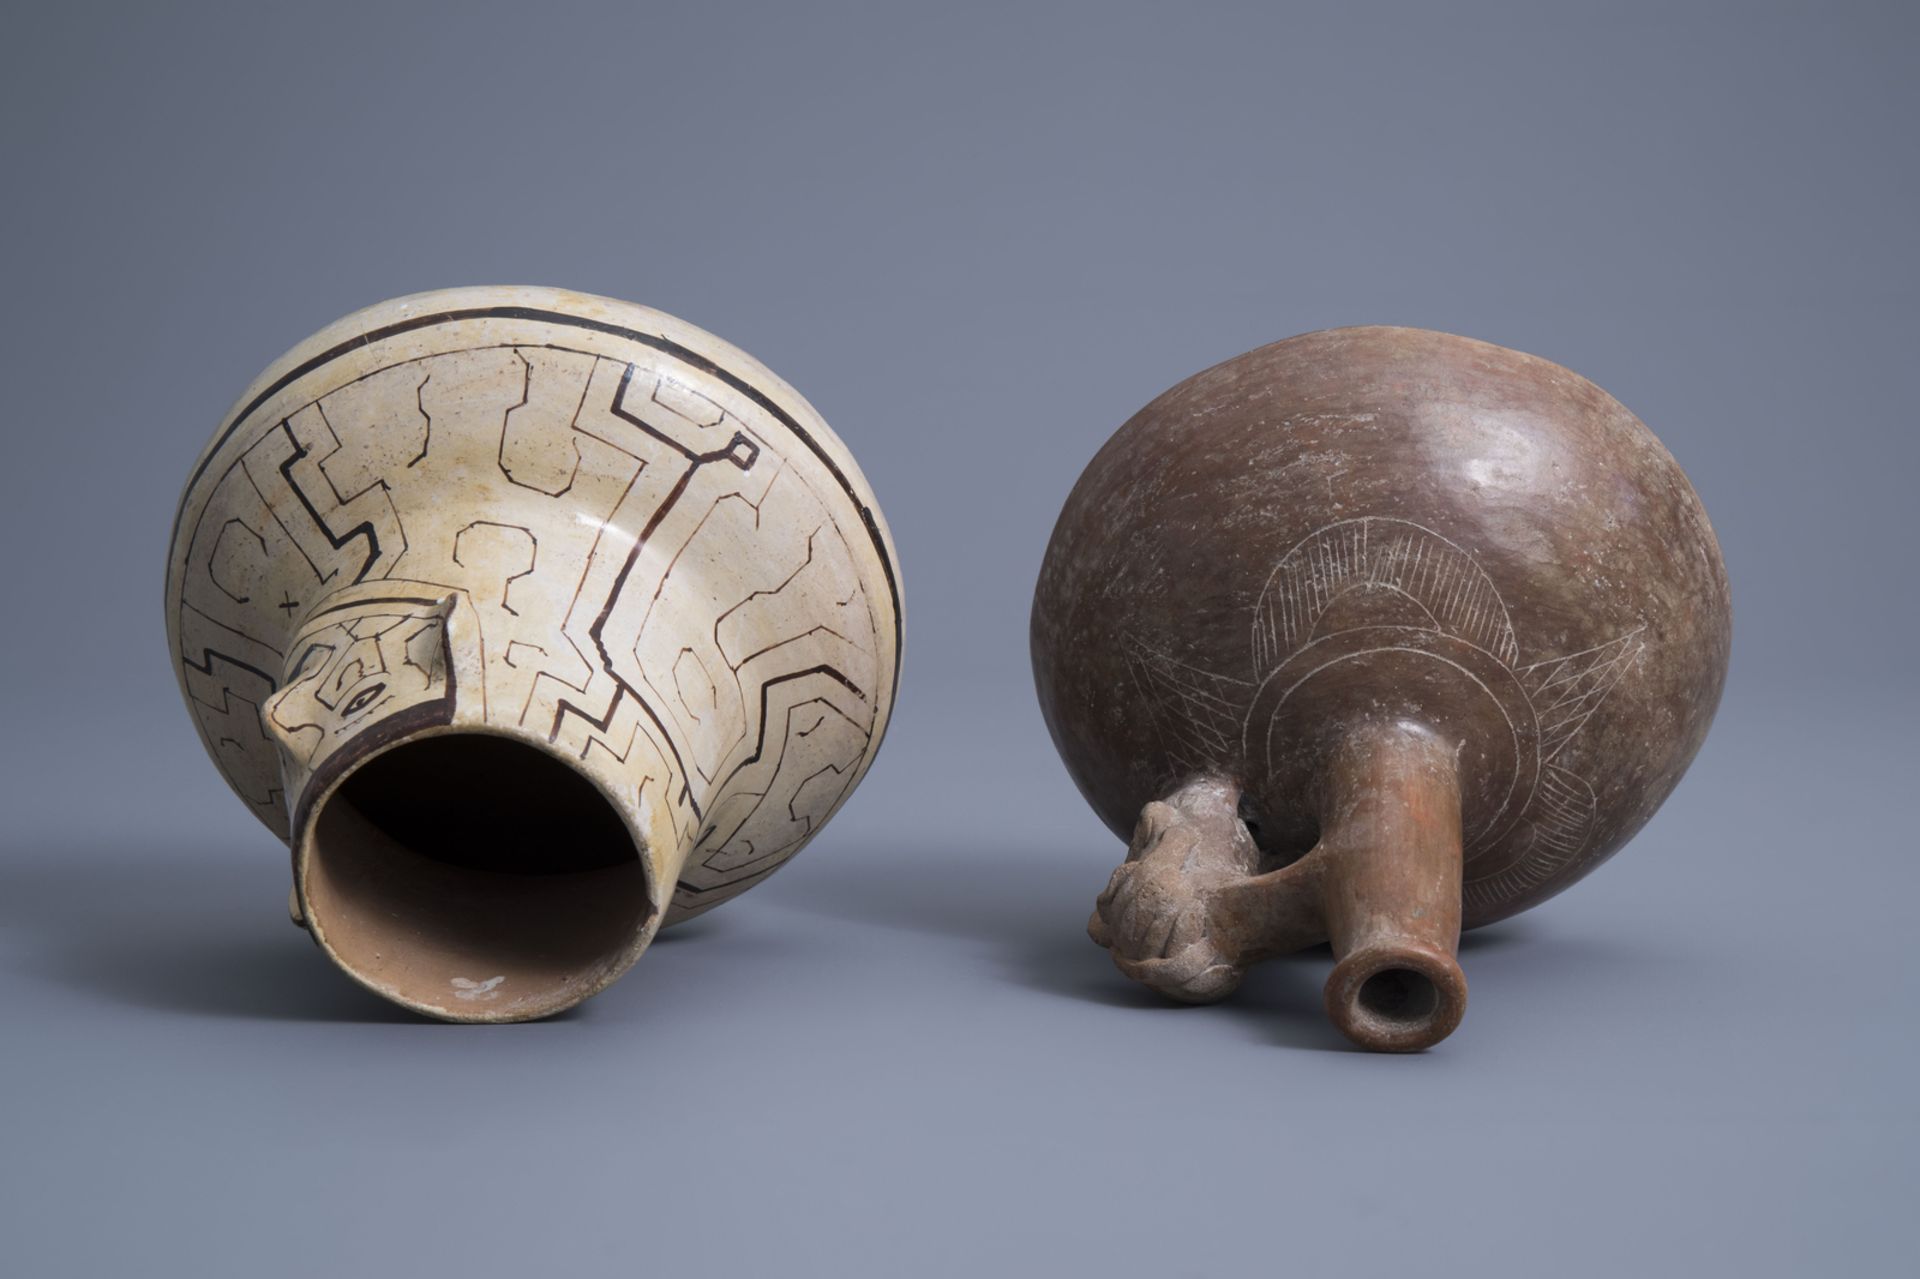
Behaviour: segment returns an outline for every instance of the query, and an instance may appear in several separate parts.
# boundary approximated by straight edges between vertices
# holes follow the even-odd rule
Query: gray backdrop
[[[18,5],[0,42],[7,614],[0,915],[0,1269],[16,1275],[555,1274],[662,1266],[680,1274],[1910,1274],[1916,1186],[1913,731],[1917,110],[1913,5],[768,6],[309,4],[209,7]],[[168,669],[160,603],[164,535],[179,482],[220,415],[267,360],[333,317],[391,294],[485,281],[563,284],[660,306],[740,343],[803,390],[853,447],[892,521],[904,563],[910,643],[901,706],[879,764],[829,832],[774,881],[657,947],[613,990],[557,1022],[483,1030],[416,1023],[349,985],[285,922],[286,859],[204,760]],[[1077,799],[1035,712],[1024,644],[1029,593],[1052,521],[1080,466],[1133,409],[1198,368],[1293,332],[1361,321],[1442,327],[1549,356],[1595,379],[1644,417],[1689,470],[1722,536],[1737,601],[1735,666],[1714,736],[1672,801],[1630,849],[1574,892],[1464,945],[1474,1005],[1456,1037],[1417,1059],[1348,1052],[1317,1010],[1324,955],[1275,964],[1224,1007],[1170,1009],[1120,977],[1080,929],[1119,847]]]

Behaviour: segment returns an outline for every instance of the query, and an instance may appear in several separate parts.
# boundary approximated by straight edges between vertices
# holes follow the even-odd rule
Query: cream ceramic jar
[[[602,989],[635,962],[661,926],[706,911],[766,878],[813,837],[859,783],[880,744],[896,693],[903,622],[896,555],[874,497],[846,448],[800,395],[738,348],[671,316],[619,301],[540,287],[448,289],[386,302],[342,319],[285,354],[243,394],[192,469],[177,513],[167,568],[167,631],[182,690],[204,744],[234,792],[293,851],[292,911],[326,953],[363,985],[418,1012],[465,1022],[548,1016]]]

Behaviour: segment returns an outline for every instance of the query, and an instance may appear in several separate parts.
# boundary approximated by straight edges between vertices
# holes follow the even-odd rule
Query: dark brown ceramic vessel
[[[1223,362],[1167,391],[1119,430],[1082,474],[1057,524],[1038,583],[1030,632],[1037,690],[1052,737],[1085,797],[1131,850],[1100,899],[1089,930],[1125,973],[1176,999],[1222,999],[1255,960],[1330,941],[1337,961],[1325,991],[1329,1016],[1366,1048],[1409,1051],[1434,1044],[1459,1024],[1467,992],[1455,955],[1459,932],[1518,913],[1569,886],[1627,842],[1672,790],[1703,741],[1721,693],[1730,645],[1730,597],[1719,549],[1699,500],[1675,460],[1632,414],[1592,383],[1546,360],[1465,338],[1415,329],[1370,327],[1310,333]]]

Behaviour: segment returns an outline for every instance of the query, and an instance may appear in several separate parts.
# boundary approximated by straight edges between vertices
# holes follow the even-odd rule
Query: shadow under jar
[[[1706,736],[1724,681],[1732,629],[1728,583],[1710,523],[1683,472],[1648,429],[1597,386],[1546,360],[1462,337],[1408,328],[1362,327],[1305,334],[1226,361],[1170,389],[1118,430],[1081,475],[1057,523],[1036,588],[1030,635],[1037,691],[1052,738],[1085,797],[1130,849],[1096,906],[1089,930],[1126,974],[1173,998],[1199,1003],[1227,997],[1257,960],[1330,941],[1336,961],[1324,993],[1332,1022],[1363,1047],[1405,1052],[1434,1045],[1460,1024],[1467,988],[1455,955],[1460,932],[1525,911],[1573,883],[1631,839],[1675,786]]]

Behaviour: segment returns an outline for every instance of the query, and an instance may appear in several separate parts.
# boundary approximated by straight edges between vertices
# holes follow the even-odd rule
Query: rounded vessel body
[[[243,394],[193,468],[178,509],[167,568],[167,632],[184,697],[208,752],[239,799],[294,851],[294,915],[356,979],[423,1013],[465,1020],[509,1020],[552,1013],[600,989],[631,964],[661,925],[708,910],[766,878],[816,833],[861,780],[894,706],[903,620],[894,550],[876,502],[846,448],[799,394],[739,349],[674,317],[624,302],[551,288],[455,289],[388,301],[338,321],[280,358]]]
[[[1472,928],[1522,911],[1572,884],[1631,838],[1672,790],[1704,739],[1720,695],[1730,649],[1730,593],[1718,546],[1697,496],[1673,458],[1634,416],[1594,384],[1548,361],[1459,336],[1372,326],[1306,334],[1229,360],[1170,389],[1122,427],[1092,461],[1068,498],[1043,564],[1032,610],[1031,644],[1038,695],[1054,741],[1081,791],[1114,833],[1139,840],[1142,811],[1199,777],[1227,782],[1265,873],[1302,860],[1343,816],[1335,772],[1388,768],[1347,749],[1361,732],[1394,725],[1443,743],[1453,753],[1461,924]]]

